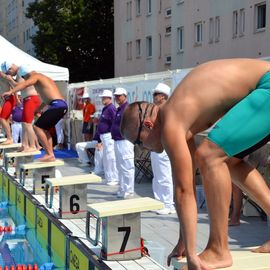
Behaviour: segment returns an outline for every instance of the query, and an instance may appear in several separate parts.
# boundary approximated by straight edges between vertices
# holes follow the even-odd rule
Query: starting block
[[[251,252],[251,248],[244,248],[246,249],[241,249],[231,250],[231,252],[233,259],[233,266],[225,268],[220,268],[220,270],[237,270],[242,269],[249,270],[270,269],[270,254],[268,253],[257,253]],[[172,260],[172,264],[174,268],[174,270],[187,269],[186,258],[184,258],[178,261],[177,259],[173,258]]]
[[[15,149],[20,147],[23,145],[20,143],[16,143],[14,144],[10,144],[4,145],[0,144],[0,150],[3,154],[4,157],[5,153],[11,152]]]
[[[51,178],[45,179],[46,184],[45,195],[45,202],[47,207],[51,208],[53,204],[54,187],[59,187],[59,218],[85,218],[86,214],[87,198],[87,184],[91,183],[95,183],[102,182],[102,178],[94,174],[88,174],[86,175],[77,175],[58,178]],[[50,189],[50,199],[48,204],[49,187]]]
[[[36,194],[44,194],[45,186],[45,178],[54,177],[55,177],[55,167],[58,166],[63,166],[65,161],[61,160],[54,160],[56,161],[46,162],[35,162],[23,164],[20,164],[20,169],[19,178],[20,182],[23,186],[25,185],[26,171],[33,170],[33,193]]]
[[[112,201],[108,202],[92,204],[87,205],[86,226],[86,237],[93,245],[97,246],[100,235],[101,224],[102,222],[102,238],[101,257],[106,260],[131,260],[141,258],[141,224],[140,213],[146,211],[164,209],[164,204],[157,200],[147,197],[143,198],[137,198],[125,200]],[[96,234],[94,239],[90,237],[90,215],[94,215],[96,222]]]
[[[4,159],[4,167],[7,172],[9,165],[16,164],[16,170],[15,175],[19,175],[20,168],[20,164],[33,162],[33,156],[42,153],[39,151],[36,151],[32,152],[10,152],[5,154]],[[16,158],[16,163],[15,161]]]

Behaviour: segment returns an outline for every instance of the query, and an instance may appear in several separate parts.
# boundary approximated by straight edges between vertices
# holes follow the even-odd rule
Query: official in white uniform
[[[176,213],[174,203],[174,198],[173,185],[171,165],[169,158],[165,150],[161,153],[151,152],[151,164],[154,177],[153,176],[152,184],[153,192],[156,199],[164,203],[165,207],[162,209],[155,212],[160,215],[172,214]],[[161,106],[166,102],[170,94],[170,87],[163,83],[160,83],[152,90],[153,100],[156,105]]]
[[[115,101],[119,105],[117,109],[115,118],[112,125],[111,131],[112,137],[114,141],[114,146],[116,159],[116,163],[118,171],[119,185],[119,189],[117,193],[117,198],[126,198],[134,195],[134,178],[135,174],[134,155],[134,145],[130,142],[122,137],[120,130],[120,125],[122,114],[124,110],[128,104],[127,99],[127,93],[126,89],[122,88],[116,88],[114,94]]]
[[[114,147],[114,141],[111,135],[111,127],[116,114],[116,109],[112,102],[112,91],[105,89],[101,95],[99,95],[102,99],[102,103],[104,106],[102,110],[101,116],[99,120],[98,129],[103,146],[103,164],[106,184],[112,186],[119,184],[118,173],[116,166],[116,163]]]

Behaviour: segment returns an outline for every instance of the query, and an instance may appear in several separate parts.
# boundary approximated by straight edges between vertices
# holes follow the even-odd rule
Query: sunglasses
[[[142,126],[143,128],[143,123],[147,114],[148,109],[150,105],[150,104],[147,105],[145,110],[144,115],[141,107],[141,102],[138,102],[139,116],[140,123],[138,131],[137,137],[135,141],[132,143],[135,145],[141,146],[143,144],[140,137],[141,136]]]

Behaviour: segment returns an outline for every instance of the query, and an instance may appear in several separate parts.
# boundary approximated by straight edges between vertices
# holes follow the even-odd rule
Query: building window
[[[152,38],[153,37],[150,36],[146,37],[146,56],[147,58],[151,58],[152,56]]]
[[[177,49],[180,53],[181,52],[184,50],[184,28],[183,26],[178,28],[177,29]]]
[[[262,30],[264,30],[266,26],[266,5],[265,3],[261,3],[255,6],[255,31]]]
[[[165,35],[167,36],[171,35],[171,26],[167,26],[165,30]]]
[[[199,23],[195,23],[195,45],[200,45],[202,42],[202,22],[197,22]]]
[[[141,0],[136,0],[136,14],[137,16],[141,15]]]
[[[142,40],[138,39],[136,41],[136,56],[137,58],[141,57],[141,41]]]
[[[147,14],[151,14],[152,12],[152,0],[147,0]]]
[[[245,9],[240,9],[239,24],[239,35],[242,36],[244,35],[245,29]]]
[[[169,55],[165,57],[165,63],[166,65],[170,65],[171,63],[171,56]]]
[[[132,60],[132,42],[128,42],[126,43],[127,45],[127,60]]]
[[[220,38],[220,17],[218,16],[216,17],[215,18],[215,42],[219,42]]]
[[[214,39],[214,18],[209,18],[209,43],[213,43]]]
[[[237,37],[238,33],[238,11],[233,11],[233,36],[232,34],[233,38]]]
[[[171,8],[168,8],[167,10],[166,8],[165,15],[166,18],[171,17],[172,13],[172,12]]]
[[[132,1],[128,1],[127,4],[127,21],[130,21],[132,18]]]

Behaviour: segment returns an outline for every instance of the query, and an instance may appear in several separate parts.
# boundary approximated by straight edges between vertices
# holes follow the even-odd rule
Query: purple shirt
[[[98,128],[97,128],[95,133],[93,139],[94,140],[98,141],[100,143],[101,142],[100,135],[98,131]]]
[[[12,111],[12,120],[16,122],[22,122],[23,112],[23,106],[21,105],[18,106],[17,104]]]
[[[118,107],[116,113],[116,115],[113,122],[111,129],[112,138],[115,140],[124,140],[120,132],[120,126],[122,115],[124,110],[128,104],[128,102],[125,102],[125,103]]]
[[[115,106],[111,103],[112,104],[107,105],[102,109],[102,113],[99,119],[98,130],[98,131],[100,135],[111,132],[111,127],[116,114],[116,110]]]

